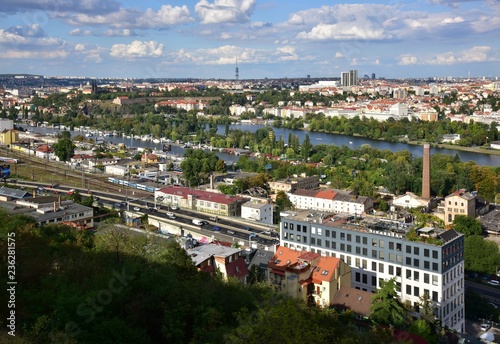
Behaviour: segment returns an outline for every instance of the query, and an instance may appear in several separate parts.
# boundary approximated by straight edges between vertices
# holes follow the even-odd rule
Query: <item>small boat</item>
[[[354,143],[351,141],[349,141],[349,144],[352,145]]]

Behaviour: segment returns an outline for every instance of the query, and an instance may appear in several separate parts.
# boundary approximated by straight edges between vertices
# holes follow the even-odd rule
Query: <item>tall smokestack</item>
[[[424,144],[423,153],[423,164],[422,185],[422,198],[428,200],[430,200],[431,197],[430,192],[430,145],[428,144]]]

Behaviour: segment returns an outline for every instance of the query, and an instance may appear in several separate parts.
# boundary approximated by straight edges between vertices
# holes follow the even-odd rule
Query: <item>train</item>
[[[128,180],[119,179],[119,178],[110,177],[109,176],[108,181],[115,184],[121,185],[140,190],[145,191],[151,192],[155,192],[155,190],[159,190],[159,188],[157,188],[143,184],[128,181]]]

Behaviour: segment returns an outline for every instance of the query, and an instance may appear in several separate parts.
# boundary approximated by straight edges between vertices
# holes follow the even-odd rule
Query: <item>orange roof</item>
[[[331,189],[327,189],[320,191],[316,194],[316,198],[320,198],[324,199],[333,200],[337,194],[337,192]]]
[[[313,281],[321,281],[317,284],[319,284],[323,281],[329,282],[333,279],[335,270],[338,268],[340,259],[333,257],[325,256],[320,258],[319,262],[312,274]],[[318,282],[313,282],[316,283]]]
[[[303,252],[290,249],[289,247],[280,246],[276,248],[276,252],[269,263],[269,268],[283,268],[291,264],[296,263],[299,256],[303,254]]]

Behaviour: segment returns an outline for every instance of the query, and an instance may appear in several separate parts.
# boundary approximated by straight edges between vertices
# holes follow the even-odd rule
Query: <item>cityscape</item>
[[[165,4],[135,3],[125,0],[98,2],[5,1],[0,6],[0,170],[3,183],[0,187],[2,278],[4,285],[0,338],[5,342],[28,343],[500,343],[500,93],[498,39],[500,7],[495,1],[426,1],[415,3],[340,3],[237,0],[201,0]]]

